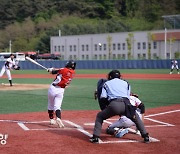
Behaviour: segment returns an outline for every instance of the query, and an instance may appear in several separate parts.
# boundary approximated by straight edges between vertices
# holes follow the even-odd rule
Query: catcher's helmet
[[[72,60],[71,60],[67,62],[65,66],[67,68],[72,68],[74,71],[76,67],[76,62],[75,62]]]
[[[120,78],[121,76],[120,72],[117,70],[111,70],[113,71],[109,72],[108,76],[108,80],[110,80],[116,78]]]

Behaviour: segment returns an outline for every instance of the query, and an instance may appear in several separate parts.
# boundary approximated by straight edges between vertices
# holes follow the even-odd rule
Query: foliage
[[[176,52],[175,53],[175,59],[179,59],[180,57],[180,52],[178,51]]]
[[[180,12],[179,6],[180,2],[177,0],[171,0],[171,3],[167,0],[158,0],[160,1],[152,0],[147,1],[145,0],[77,0],[42,0],[44,1],[36,0],[0,0],[0,37],[0,47],[0,51],[4,50],[8,47],[10,39],[14,45],[12,47],[13,51],[24,50],[40,50],[41,52],[45,52],[49,51],[49,37],[53,35],[53,34],[57,35],[60,28],[63,35],[94,34],[95,33],[108,33],[126,31],[137,31],[144,30],[161,29],[163,26],[162,15],[179,14]]]
[[[127,38],[126,39],[128,50],[128,59],[131,59],[132,57],[132,47],[134,43],[134,34],[133,33],[129,33]]]

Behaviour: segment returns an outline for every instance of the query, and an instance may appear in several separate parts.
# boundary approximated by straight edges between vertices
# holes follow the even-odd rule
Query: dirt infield
[[[21,84],[13,83],[13,86],[9,86],[9,84],[5,83],[7,84],[1,83],[0,86],[0,91],[13,90],[17,90],[19,91],[23,90],[21,91],[26,90],[31,90],[42,89],[46,89],[50,86],[47,84]]]
[[[172,75],[168,74],[124,74],[121,76],[125,79],[143,79],[160,80],[180,80],[180,75],[178,74],[170,74]],[[55,76],[56,75],[46,74],[13,74],[12,77],[15,78],[54,78]],[[77,74],[76,73],[75,78],[98,78],[96,79],[102,78],[106,78],[107,75],[105,74]],[[3,76],[3,78],[6,78],[6,76]]]
[[[142,143],[142,139],[139,135],[130,133],[119,139],[105,134],[105,130],[109,124],[119,117],[114,117],[108,120],[104,123],[101,136],[102,144],[93,144],[88,141],[91,134],[92,136],[93,125],[96,115],[98,111],[63,111],[62,113],[63,121],[66,127],[67,128],[59,128],[56,126],[50,126],[48,122],[48,116],[46,112],[13,114],[0,115],[0,132],[1,136],[7,134],[8,136],[7,140],[5,145],[0,144],[0,153],[12,154],[15,153],[21,154],[22,153],[69,153],[77,154],[82,153],[86,153],[90,154],[96,153],[100,154],[109,153],[113,154],[118,153],[122,154],[126,153],[131,154],[129,153],[137,154],[144,153],[148,154],[165,153],[169,153],[178,154],[180,150],[179,145],[180,141],[179,138],[180,120],[179,122],[180,114],[180,105],[172,105],[174,106],[156,108],[147,110],[145,118],[145,125],[152,138],[151,139],[152,142],[148,144]]]

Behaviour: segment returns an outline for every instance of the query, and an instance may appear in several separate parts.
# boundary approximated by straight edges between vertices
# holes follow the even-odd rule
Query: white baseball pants
[[[8,79],[8,80],[12,80],[10,69],[8,69],[4,66],[6,65],[4,65],[1,70],[0,75],[1,78],[5,72],[6,72]]]
[[[55,111],[59,109],[60,111],[61,109],[62,102],[64,95],[64,88],[61,88],[57,86],[50,85],[49,89],[48,90],[48,110],[53,110]]]
[[[130,119],[125,116],[121,116],[121,118],[109,126],[109,127],[113,128],[117,127],[124,128],[122,127],[129,128],[133,126],[136,126],[136,124]],[[138,112],[136,110],[136,112],[139,116],[141,119],[142,121],[142,115]]]

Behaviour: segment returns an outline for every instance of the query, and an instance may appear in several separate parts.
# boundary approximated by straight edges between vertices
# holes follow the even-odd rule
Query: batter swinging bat
[[[34,60],[27,56],[25,58],[31,62],[39,66],[44,69],[48,70],[49,69],[44,66],[40,64]]]

